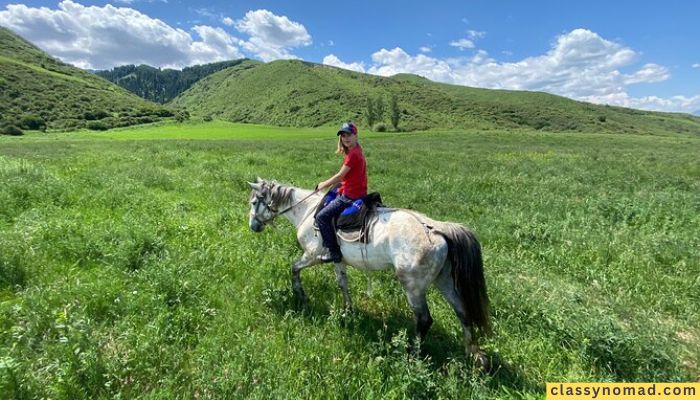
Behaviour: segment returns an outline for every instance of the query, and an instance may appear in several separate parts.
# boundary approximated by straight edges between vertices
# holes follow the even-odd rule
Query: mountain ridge
[[[243,58],[239,59],[192,66],[180,70],[172,69],[162,69],[142,64],[138,66],[132,65],[117,66],[110,70],[104,70],[90,71],[102,77],[145,99],[162,104],[168,102],[188,88],[197,81],[208,75],[223,69],[246,63],[257,63],[257,61]]]
[[[0,133],[21,134],[23,130],[59,130],[87,128],[101,130],[117,127],[152,122],[173,116],[173,112],[162,106],[145,100],[98,76],[55,59],[10,30],[0,26]]]
[[[489,129],[532,129],[536,130],[652,134],[700,134],[700,118],[687,114],[655,112],[586,103],[547,93],[476,88],[433,82],[417,75],[401,74],[390,77],[376,76],[298,60],[278,60],[242,70],[225,69],[205,77],[171,101],[172,106],[185,108],[194,116],[225,119],[234,122],[255,123],[286,126],[313,126],[334,125],[343,120],[354,120],[367,127],[367,98],[382,98],[386,110],[392,97],[397,97],[400,110],[400,129],[411,130],[484,128]],[[387,110],[380,122],[387,127],[390,119]]]

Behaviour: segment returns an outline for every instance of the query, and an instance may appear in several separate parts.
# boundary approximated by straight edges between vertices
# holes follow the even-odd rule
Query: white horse
[[[483,368],[488,368],[488,357],[480,350],[475,338],[477,328],[483,333],[489,333],[488,299],[483,271],[480,245],[472,233],[460,224],[432,220],[424,215],[405,209],[379,208],[368,233],[369,243],[339,241],[344,261],[335,264],[336,280],[342,291],[346,308],[352,308],[347,282],[346,265],[367,271],[392,268],[405,291],[410,306],[415,316],[416,330],[419,340],[423,340],[433,322],[426,299],[426,294],[430,285],[434,284],[454,310],[462,325],[465,348]],[[279,215],[284,215],[297,228],[297,239],[305,253],[291,266],[293,291],[301,300],[306,300],[300,277],[301,270],[321,263],[320,257],[326,252],[320,234],[314,227],[314,213],[324,195],[319,192],[286,186],[258,178],[256,182],[249,184],[253,190],[250,200],[249,226],[254,232],[259,232]]]

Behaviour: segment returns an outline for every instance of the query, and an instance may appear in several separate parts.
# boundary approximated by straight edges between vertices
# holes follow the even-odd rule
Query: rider
[[[343,123],[337,134],[339,136],[337,153],[344,154],[344,161],[338,173],[317,185],[317,190],[332,187],[341,182],[338,196],[317,214],[316,219],[323,241],[324,246],[329,250],[328,254],[321,257],[324,262],[339,262],[343,259],[337,240],[333,224],[333,219],[342,213],[344,209],[351,205],[353,201],[365,197],[367,193],[367,184],[366,161],[358,141],[358,130],[354,123]]]

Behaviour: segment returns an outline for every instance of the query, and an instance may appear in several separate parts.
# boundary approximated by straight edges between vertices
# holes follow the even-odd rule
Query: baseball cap
[[[343,133],[357,134],[358,132],[357,128],[354,123],[347,122],[342,124],[338,132],[337,133],[338,136],[342,134]]]

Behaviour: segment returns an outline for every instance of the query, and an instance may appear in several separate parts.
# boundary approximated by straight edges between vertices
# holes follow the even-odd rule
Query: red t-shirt
[[[354,200],[363,197],[367,195],[367,184],[366,161],[361,148],[359,144],[347,153],[342,164],[350,168],[349,172],[344,177],[339,192]]]

